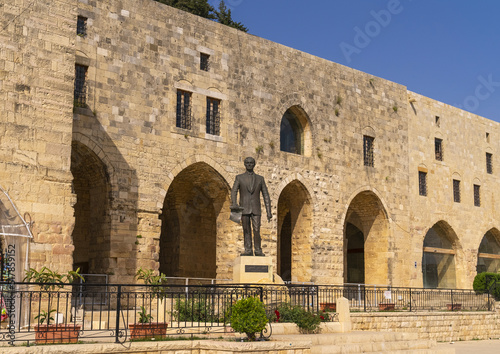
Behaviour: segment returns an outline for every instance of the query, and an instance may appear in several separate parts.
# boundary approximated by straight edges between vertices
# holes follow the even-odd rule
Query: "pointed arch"
[[[445,220],[439,220],[433,226],[429,228],[424,237],[423,244],[422,268],[423,288],[457,288],[457,253],[460,248],[459,239],[452,227]]]
[[[186,166],[179,171],[174,169],[175,176],[170,184],[166,193],[160,218],[162,222],[160,240],[159,265],[160,272],[164,273],[168,276],[183,277],[212,278],[229,277],[227,264],[224,264],[228,251],[222,246],[229,243],[228,239],[237,234],[236,225],[229,221],[229,207],[230,203],[229,186],[225,178],[214,168],[205,161],[198,161]]]
[[[389,276],[391,267],[392,258],[389,251],[390,224],[385,205],[374,189],[361,189],[352,197],[347,207],[343,217],[344,233],[343,251],[344,257],[344,283],[390,284],[391,280]]]
[[[312,255],[310,242],[313,231],[313,211],[310,194],[305,185],[296,179],[291,181],[282,189],[277,202],[278,234],[277,257],[277,273],[281,276],[284,281],[299,281],[297,282],[311,281],[311,271]]]
[[[486,272],[491,272],[496,273],[500,271],[500,231],[496,228],[490,228],[484,235],[478,248],[477,261],[477,265],[476,267],[477,273]]]
[[[108,159],[105,164],[106,155],[94,142],[82,135],[75,134],[78,140],[73,140],[72,145],[70,170],[73,176],[72,188],[78,199],[74,206],[75,224],[72,234],[72,238],[75,249],[73,255],[73,268],[79,268],[82,274],[102,274],[108,272],[108,264],[107,260],[111,246],[110,238],[111,228],[111,219],[110,215],[112,186]],[[82,142],[85,141],[89,146]]]

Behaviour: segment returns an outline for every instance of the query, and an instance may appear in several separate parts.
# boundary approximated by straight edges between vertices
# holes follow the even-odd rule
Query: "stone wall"
[[[492,196],[498,177],[484,175],[484,152],[498,153],[498,124],[407,91],[403,86],[224,26],[149,0],[96,1],[92,0],[67,0],[56,2],[18,2],[0,7],[4,30],[0,37],[7,45],[0,49],[1,120],[0,125],[0,174],[3,187],[8,189],[22,213],[29,212],[35,223],[29,266],[66,269],[77,265],[91,273],[109,274],[111,281],[130,282],[139,267],[165,271],[171,276],[231,278],[233,261],[242,249],[242,229],[229,221],[230,188],[236,175],[243,172],[243,158],[251,155],[257,159],[256,171],[265,177],[271,196],[273,220],[262,224],[263,251],[272,257],[282,275],[289,269],[291,280],[330,284],[344,282],[348,267],[345,230],[350,224],[364,236],[365,283],[421,286],[422,241],[428,228],[441,219],[455,231],[457,287],[470,287],[479,242],[488,228],[498,228],[498,203]],[[302,154],[280,151],[281,120],[286,111],[296,113],[302,134]],[[185,129],[176,126],[177,89],[191,92],[191,128]],[[431,182],[441,190],[433,195],[423,199],[418,196],[417,171],[421,164],[438,177]],[[208,134],[205,128],[207,98],[220,100],[220,134]],[[74,105],[75,64],[86,66],[86,103]],[[455,171],[464,178],[464,202],[458,206],[450,202],[449,179]],[[434,166],[431,156],[432,138],[439,131],[446,143],[445,162]],[[483,207],[470,207],[470,186],[477,178],[482,183]],[[374,138],[373,166],[364,166],[363,136]],[[87,18],[86,34],[76,34],[77,15]],[[210,54],[210,70],[200,70],[200,54]],[[289,247],[280,248],[281,233],[291,235]],[[490,133],[490,144],[479,144],[483,128]],[[444,119],[440,130],[433,126],[434,114]],[[279,260],[281,253],[289,255],[290,260]],[[470,139],[460,139],[464,131]],[[407,96],[417,99],[411,105]]]
[[[380,331],[385,332],[390,331],[418,333],[420,339],[433,339],[437,341],[451,341],[485,339],[495,339],[500,338],[500,329],[498,326],[499,316],[498,312],[443,312],[407,313],[397,312],[395,313],[351,313],[352,330],[371,331]]]
[[[20,0],[4,2],[0,7],[1,30],[0,39],[0,183],[14,201],[21,214],[28,213],[34,222],[32,231],[34,236],[30,252],[30,266],[38,268],[44,265],[53,269],[62,270],[72,263],[73,246],[71,234],[74,225],[73,208],[76,198],[71,192],[70,153],[71,155],[74,63],[74,20],[77,14],[74,1],[64,0],[56,2]]]

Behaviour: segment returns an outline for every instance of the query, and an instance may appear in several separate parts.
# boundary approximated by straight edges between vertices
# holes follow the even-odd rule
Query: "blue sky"
[[[407,86],[409,90],[466,110],[500,123],[500,1],[496,0],[277,0],[224,0],[232,12],[232,17],[249,28],[249,33]]]

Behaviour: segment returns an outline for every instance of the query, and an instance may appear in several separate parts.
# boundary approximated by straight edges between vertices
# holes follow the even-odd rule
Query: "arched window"
[[[303,154],[303,137],[301,125],[296,116],[289,108],[283,116],[281,121],[280,134],[280,150],[283,151],[298,154]]]
[[[498,241],[498,236],[500,236],[500,232],[496,231],[490,230],[484,236],[479,247],[478,253],[477,270],[478,273],[485,272],[498,272],[500,269],[500,245]],[[495,237],[496,233],[497,237]]]
[[[300,106],[296,105],[289,108],[284,114],[281,121],[280,130],[280,150],[291,153],[310,156],[311,144],[311,136],[308,117],[304,110]]]
[[[423,249],[422,269],[423,275],[423,284],[424,288],[456,288],[455,251],[453,245],[444,228],[438,223],[433,226],[427,233],[424,240]]]

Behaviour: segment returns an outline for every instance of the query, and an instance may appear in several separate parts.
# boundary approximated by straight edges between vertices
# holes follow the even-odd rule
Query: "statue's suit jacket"
[[[243,209],[243,215],[253,214],[256,215],[261,215],[261,209],[260,194],[262,194],[267,213],[271,216],[271,211],[270,198],[264,178],[261,176],[256,174],[242,173],[244,174],[237,175],[231,192],[231,196],[232,204],[236,206],[238,189],[240,192],[240,199],[239,204]]]

